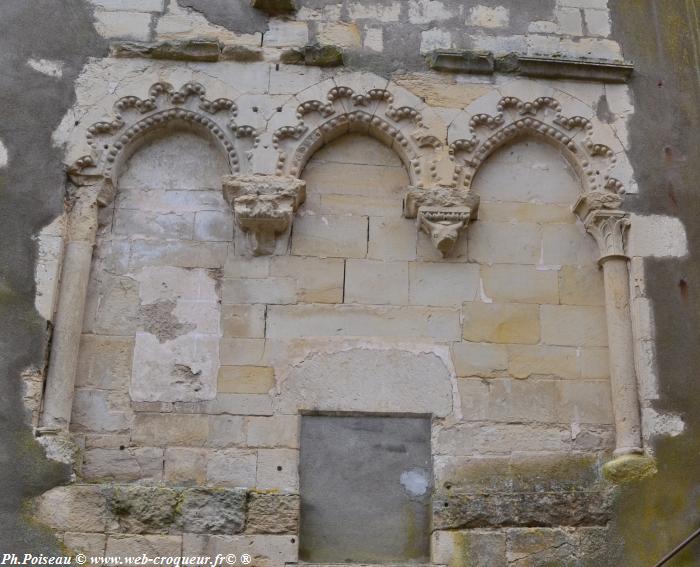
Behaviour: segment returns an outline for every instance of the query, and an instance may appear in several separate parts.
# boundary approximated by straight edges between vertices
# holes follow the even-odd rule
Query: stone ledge
[[[427,55],[427,61],[430,68],[439,71],[488,75],[496,73],[513,74],[530,77],[572,79],[618,83],[627,83],[633,73],[634,65],[628,62],[607,60],[581,59],[535,55],[531,56],[514,53],[496,57],[490,52],[485,52],[466,50],[437,50]]]
[[[135,41],[113,42],[110,46],[110,56],[117,58],[143,58],[184,61],[215,62],[226,60],[248,62],[261,61],[263,57],[262,50],[258,48],[238,45],[227,45],[215,40],[205,39],[192,39],[188,40],[170,40],[155,42],[139,42]]]

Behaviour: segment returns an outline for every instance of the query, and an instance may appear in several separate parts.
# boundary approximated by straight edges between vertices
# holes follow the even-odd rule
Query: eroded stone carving
[[[630,225],[629,213],[619,210],[623,199],[618,195],[613,193],[598,191],[593,191],[581,196],[573,207],[574,212],[582,221],[587,230],[594,238],[599,246],[601,255],[600,259],[601,263],[612,257],[620,257],[626,260],[624,241],[626,233]]]
[[[248,244],[253,255],[269,255],[281,250],[285,250],[294,214],[305,198],[305,182],[294,177],[263,175],[251,175],[249,176],[225,176],[223,182],[224,196],[232,207],[235,223],[248,237]],[[278,244],[278,238],[282,235],[286,236]]]
[[[475,220],[479,202],[479,197],[460,188],[439,186],[427,190],[423,189],[410,188],[405,199],[404,214],[407,218],[417,218],[419,229],[429,235],[435,247],[445,256],[449,255],[458,239],[460,232],[466,228],[470,220]]]

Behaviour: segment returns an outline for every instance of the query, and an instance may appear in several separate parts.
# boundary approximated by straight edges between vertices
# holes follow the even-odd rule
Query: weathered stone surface
[[[303,65],[323,67],[335,67],[344,65],[342,48],[334,45],[328,45],[310,44],[300,48],[291,49],[282,53],[280,60],[284,63],[294,65]]]
[[[462,343],[455,343],[452,348],[453,361],[457,375],[464,377],[471,376],[492,377],[508,368],[508,352],[505,346],[483,343],[460,342]]]
[[[565,378],[577,378],[580,374],[579,366],[581,354],[575,347],[563,347],[539,345],[508,345],[508,371],[514,378],[526,378],[532,375],[550,375]]]
[[[209,416],[209,435],[207,441],[207,447],[224,448],[243,445],[245,442],[245,421],[242,416],[220,415]]]
[[[224,337],[257,338],[264,338],[265,320],[266,309],[264,305],[252,305],[248,304],[240,305],[232,305],[230,304],[221,306],[221,324]]]
[[[276,494],[252,491],[248,495],[248,505],[247,512],[246,533],[255,534],[294,534],[298,533],[299,513],[299,496],[292,494]]]
[[[610,382],[607,380],[587,381],[562,381],[557,384],[557,402],[556,406],[559,420],[580,423],[607,424],[613,422]]]
[[[298,546],[297,539],[288,535],[245,535],[229,536],[217,535],[209,536],[205,535],[185,534],[183,538],[183,555],[190,556],[211,556],[233,554],[238,555],[243,550],[252,556],[252,564],[258,567],[276,567],[297,561],[298,555]]]
[[[560,300],[562,304],[583,305],[604,305],[605,301],[605,296],[603,284],[603,276],[601,270],[596,266],[563,266],[559,273],[559,284]]]
[[[110,53],[113,57],[126,58],[150,57],[154,59],[160,59],[186,61],[203,61],[210,62],[217,61],[221,55],[221,46],[217,40],[195,39],[188,40],[175,40],[150,43],[134,42],[114,42],[110,47]]]
[[[608,340],[605,311],[604,307],[590,306],[543,305],[541,309],[542,341],[547,345],[604,347],[607,346]]]
[[[221,340],[219,350],[221,367],[230,366],[264,366],[265,362],[264,352],[265,348],[265,340],[261,338],[225,338]]]
[[[179,486],[198,485],[204,484],[206,480],[206,462],[207,450],[195,448],[175,447],[167,447],[164,453],[163,475],[166,482]]]
[[[81,471],[81,477],[88,481],[116,481],[120,482],[137,480],[142,481],[160,481],[163,473],[163,449],[153,447],[126,447],[122,446],[114,448],[98,448],[86,449],[83,455],[83,461]]]
[[[181,500],[181,495],[177,490],[167,488],[130,485],[117,485],[108,490],[107,505],[110,516],[118,525],[121,532],[141,534],[148,534],[169,533],[176,523],[178,516],[178,507]]]
[[[292,240],[292,253],[296,255],[302,255],[326,257],[364,258],[367,252],[367,217],[325,215],[321,216],[306,215],[296,218]]]
[[[296,297],[299,302],[312,303],[342,303],[343,291],[343,283],[345,275],[345,263],[342,259],[289,256],[276,256],[270,259],[270,275],[288,278],[293,278],[296,282]]]
[[[258,450],[258,457],[255,487],[261,490],[274,490],[294,493],[298,493],[299,489],[298,464],[299,462],[299,450],[295,449],[276,448],[274,449],[262,449]]]
[[[247,427],[247,436],[246,441],[248,446],[253,447],[278,447],[299,448],[299,416],[295,415],[279,415],[271,417],[250,417],[246,419]]]
[[[192,488],[184,491],[179,511],[181,515],[178,521],[180,530],[187,533],[224,534],[230,535],[242,532],[246,521],[246,491],[238,489],[209,488]]]
[[[63,543],[68,550],[75,553],[83,553],[88,556],[100,556],[104,555],[107,536],[105,534],[89,533],[66,532],[63,537]]]
[[[96,388],[110,390],[119,390],[127,387],[130,380],[133,349],[133,339],[129,337],[113,337],[83,334],[81,338],[76,384],[77,387]]]
[[[530,266],[511,264],[498,264],[482,267],[481,272],[484,294],[496,302],[515,302],[519,303],[554,304],[559,304],[559,293],[557,272],[549,270],[537,270],[535,266]]]
[[[209,484],[230,487],[247,487],[251,488],[256,486],[256,476],[257,456],[255,452],[246,450],[236,449],[227,449],[214,452],[211,456],[207,464],[207,480]]]
[[[535,305],[508,303],[499,304],[493,303],[468,302],[463,305],[464,320],[463,337],[466,341],[482,342],[532,344],[539,344],[540,336],[539,307]]]
[[[182,445],[187,446],[203,446],[207,439],[209,429],[207,416],[199,415],[140,413],[135,417],[132,433],[132,440],[136,443],[155,446]]]
[[[99,485],[73,485],[62,487],[56,487],[42,494],[36,501],[36,515],[45,524],[57,530],[62,530],[80,532],[104,532],[107,525],[107,507],[105,497]]]
[[[441,306],[457,306],[466,301],[473,301],[478,297],[479,289],[479,276],[478,267],[472,264],[455,263],[411,262],[409,266],[409,304],[418,305]]]
[[[506,548],[506,537],[504,533],[492,531],[474,529],[461,531],[436,531],[433,536],[432,551],[432,563],[443,564],[449,567],[458,567],[463,564],[472,567],[507,567],[505,552]]]
[[[367,260],[346,260],[346,267],[344,303],[352,303],[386,305],[405,305],[408,301],[409,285],[408,262],[390,262]]]
[[[138,535],[110,534],[108,537],[105,552],[108,556],[125,558],[145,556],[149,558],[162,557],[176,557],[180,556],[182,543],[182,537],[173,535]]]
[[[414,260],[416,257],[417,237],[415,223],[408,219],[396,218],[375,217],[371,216],[369,222],[368,258],[386,260]],[[400,213],[400,205],[393,203],[394,208]]]
[[[575,558],[576,548],[574,534],[563,529],[529,528],[527,529],[513,529],[507,530],[507,555],[508,561],[530,567],[540,565],[553,564],[565,566],[573,566],[578,563]]]
[[[285,14],[293,12],[297,9],[296,8],[294,0],[251,0],[251,4],[254,8],[265,12],[271,15]]]
[[[494,71],[494,58],[492,53],[486,52],[476,52],[452,50],[437,50],[428,55],[427,59],[429,67],[438,71],[481,74],[492,74]]]
[[[280,386],[280,393],[275,397],[279,413],[297,414],[298,410],[323,408],[327,411],[355,411],[376,412],[431,413],[437,416],[447,416],[452,410],[452,393],[449,373],[443,361],[433,354],[415,354],[408,351],[358,348],[335,353],[312,355],[290,369],[289,374]]]

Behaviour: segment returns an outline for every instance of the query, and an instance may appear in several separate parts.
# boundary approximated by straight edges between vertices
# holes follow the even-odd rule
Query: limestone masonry
[[[659,334],[659,274],[686,263],[694,234],[677,207],[647,205],[674,191],[649,184],[653,161],[640,159],[639,115],[648,83],[638,87],[639,65],[626,51],[619,13],[614,0],[406,0],[71,0],[64,9],[83,16],[80,60],[35,53],[25,64],[48,85],[66,80],[67,96],[42,136],[57,158],[45,166],[54,205],[33,234],[31,318],[42,319],[34,349],[9,376],[22,386],[23,414],[15,427],[47,476],[30,489],[15,488],[7,534],[16,548],[98,556],[250,554],[254,566],[325,565],[545,566],[650,566],[693,530],[691,484],[675,497],[668,523],[633,509],[671,473],[694,478],[693,414],[667,403],[665,352],[694,341]],[[0,129],[0,178],[22,159],[9,133]],[[689,274],[668,292],[696,302]],[[698,68],[698,30],[688,23],[696,47],[681,68]],[[687,443],[684,457],[668,448],[676,439]],[[695,161],[669,147],[666,160]],[[28,10],[13,0],[0,13]],[[663,307],[678,315],[694,307]]]

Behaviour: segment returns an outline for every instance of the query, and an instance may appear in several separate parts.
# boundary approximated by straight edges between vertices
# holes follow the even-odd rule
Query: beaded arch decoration
[[[102,180],[113,185],[119,173],[119,167],[138,146],[140,141],[167,126],[175,125],[200,132],[219,146],[228,163],[231,173],[236,174],[240,172],[239,152],[236,147],[236,139],[253,136],[253,128],[245,126],[238,126],[235,121],[237,108],[232,99],[218,98],[212,101],[206,98],[206,90],[200,83],[188,82],[176,91],[170,83],[159,82],[151,85],[147,98],[143,99],[133,96],[121,97],[114,105],[114,116],[112,120],[95,123],[88,128],[86,138],[92,152],[76,160],[68,171],[71,178],[78,186]]]
[[[506,96],[498,102],[495,114],[474,114],[468,121],[470,137],[452,139],[448,136],[450,153],[455,165],[455,183],[469,190],[474,177],[483,163],[499,148],[524,136],[535,136],[557,147],[579,175],[583,185],[583,192],[605,192],[618,195],[624,194],[623,183],[611,174],[618,159],[610,147],[593,141],[594,127],[590,120],[581,116],[564,117],[561,105],[556,99],[549,97],[539,97],[527,103],[516,97]]]

